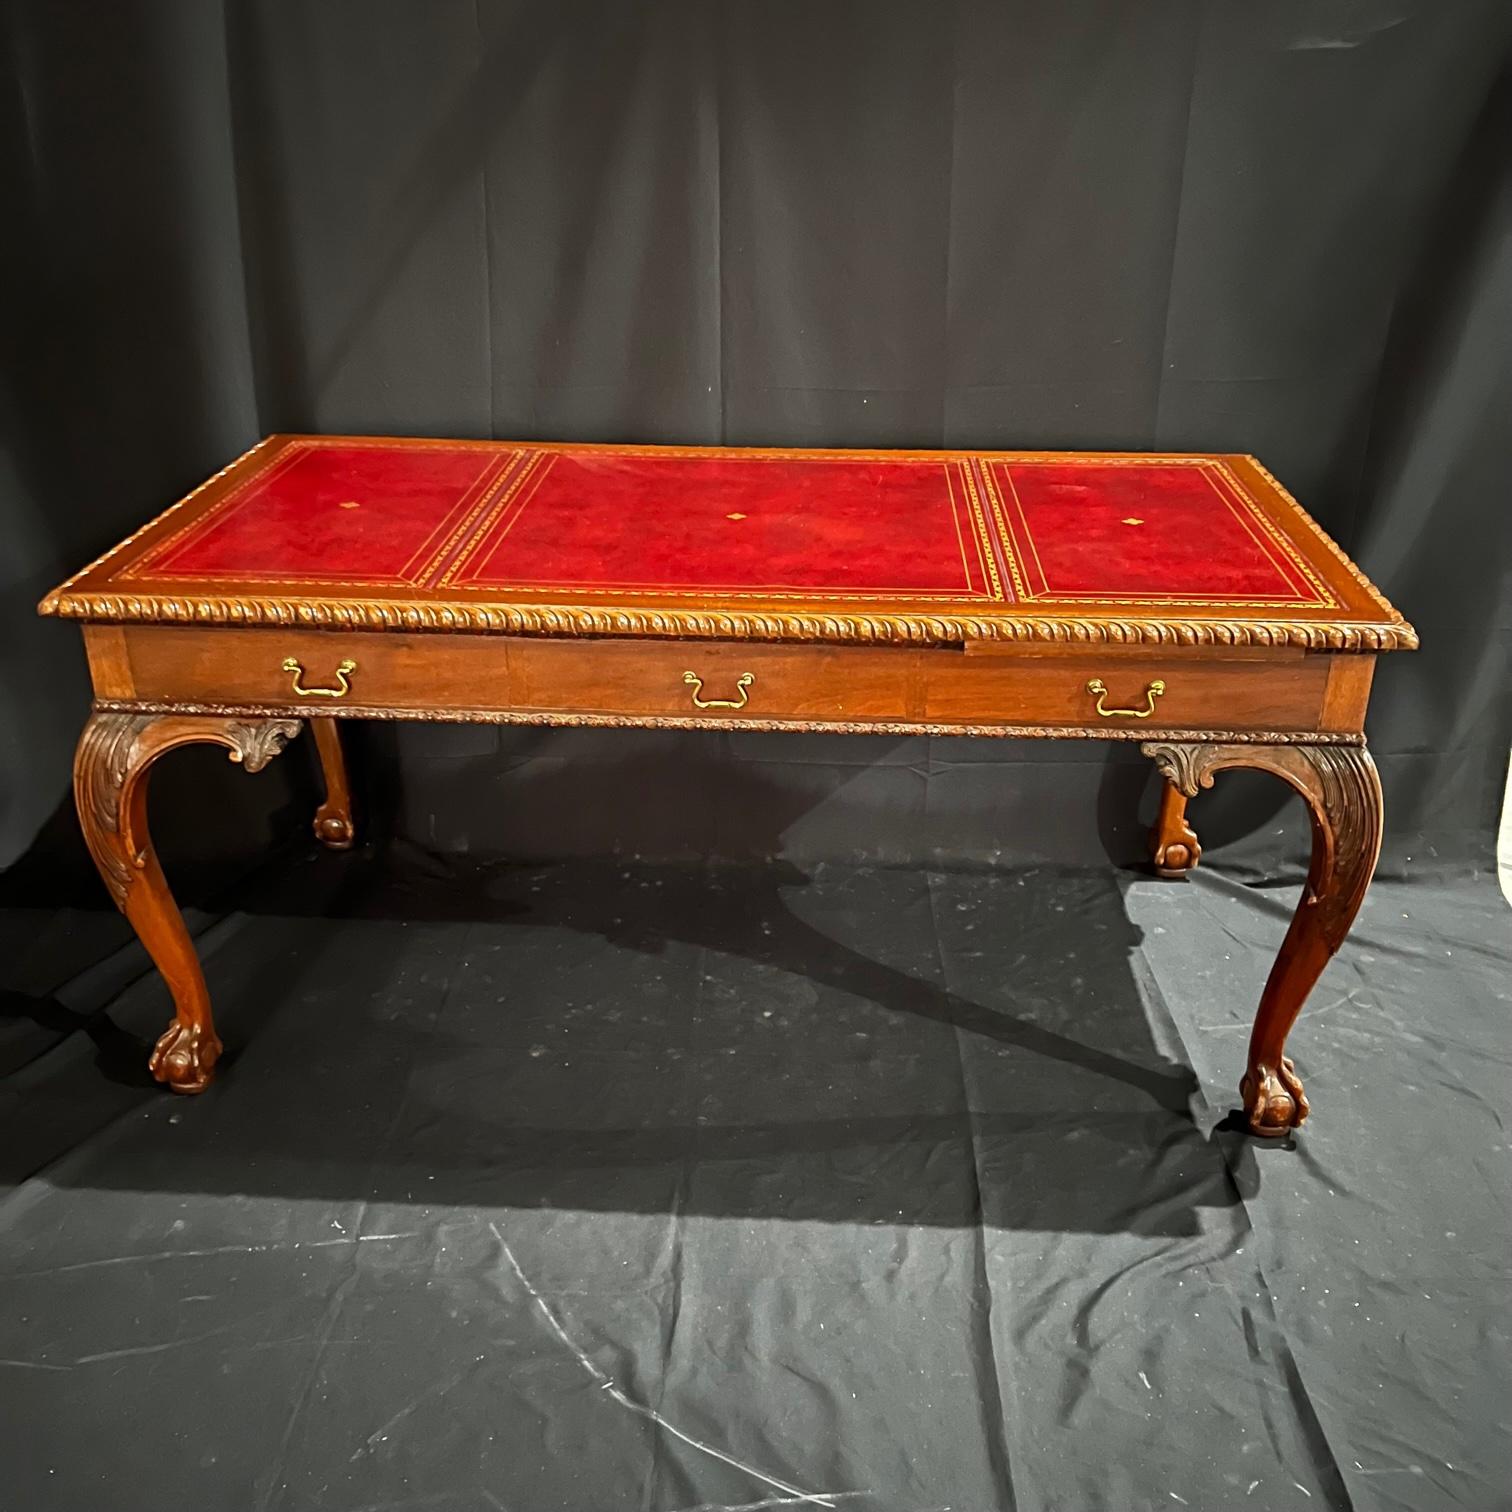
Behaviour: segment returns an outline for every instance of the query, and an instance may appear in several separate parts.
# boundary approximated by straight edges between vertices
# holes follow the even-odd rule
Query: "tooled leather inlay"
[[[300,438],[272,455],[224,497],[116,574],[121,586],[236,579],[269,587],[412,587],[468,596],[567,591],[579,597],[778,598],[845,604],[874,599],[960,607],[1049,603],[1151,606],[1168,603],[1327,608],[1335,601],[1293,543],[1220,459],[1198,458],[851,455],[798,452],[716,455],[676,449],[509,447],[462,442],[397,445],[379,440]]]

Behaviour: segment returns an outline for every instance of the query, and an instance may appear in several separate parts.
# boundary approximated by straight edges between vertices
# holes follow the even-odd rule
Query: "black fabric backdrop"
[[[1509,509],[1512,318],[1512,12],[1503,0],[976,3],[477,3],[11,0],[6,16],[4,419],[0,855],[16,886],[99,900],[65,809],[69,752],[88,699],[76,630],[31,617],[42,591],[268,430],[298,429],[691,441],[1252,449],[1284,479],[1421,629],[1424,651],[1382,663],[1370,734],[1388,786],[1388,872],[1483,866],[1509,747]],[[442,850],[1031,863],[1138,854],[1155,787],[1137,755],[1080,746],[415,728],[370,730],[356,742],[360,784],[377,821]],[[303,828],[312,781],[300,755],[245,785],[208,753],[185,753],[156,792],[156,823],[170,866],[249,853],[267,831]],[[1305,826],[1275,784],[1235,775],[1202,802],[1199,827],[1236,864],[1301,858]]]
[[[1512,12],[1504,0],[721,4],[9,0],[4,17],[4,450],[0,455],[0,1159],[0,1509],[703,1508],[809,1503],[895,1512],[1181,1507],[1393,1512],[1506,1506],[1507,909],[1483,870],[1511,736],[1508,479],[1512,476]],[[369,825],[394,844],[314,855],[310,757],[297,746],[253,780],[208,750],[174,754],[154,784],[154,829],[187,912],[230,1052],[211,1096],[157,1096],[142,1067],[168,996],[91,873],[66,805],[70,749],[88,701],[76,629],[33,617],[40,593],[271,428],[602,438],[1232,448],[1261,454],[1419,626],[1425,650],[1384,659],[1370,729],[1389,792],[1386,872],[1292,1042],[1316,1109],[1298,1142],[1249,1142],[1227,1117],[1254,1001],[1292,902],[1244,879],[1296,880],[1306,825],[1275,783],[1234,773],[1194,809],[1214,863],[1180,886],[1107,864],[1139,854],[1155,782],[1137,754],[1077,745],[367,727],[352,742]],[[770,866],[628,865],[629,854],[771,861]],[[545,859],[537,868],[474,862],[463,849]],[[291,845],[236,885],[273,830]]]

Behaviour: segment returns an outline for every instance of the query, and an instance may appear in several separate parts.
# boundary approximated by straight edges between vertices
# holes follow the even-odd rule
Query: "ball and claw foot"
[[[1199,865],[1202,851],[1196,832],[1186,819],[1187,795],[1168,780],[1163,789],[1157,818],[1150,834],[1150,853],[1156,875],[1168,879],[1182,879]]]
[[[354,825],[349,813],[323,805],[316,813],[312,826],[314,837],[323,845],[332,850],[347,850],[352,848],[354,841]]]
[[[214,1068],[223,1047],[213,1031],[175,1019],[157,1042],[149,1062],[152,1075],[176,1092],[191,1094],[203,1092],[212,1082]]]
[[[1282,1057],[1276,1069],[1261,1063],[1247,1072],[1241,1083],[1241,1095],[1250,1132],[1258,1136],[1272,1138],[1286,1137],[1302,1124],[1310,1110],[1303,1086],[1289,1058]]]
[[[1175,880],[1185,878],[1198,864],[1200,849],[1194,844],[1190,846],[1181,842],[1173,842],[1156,849],[1153,859],[1156,874],[1163,879]]]

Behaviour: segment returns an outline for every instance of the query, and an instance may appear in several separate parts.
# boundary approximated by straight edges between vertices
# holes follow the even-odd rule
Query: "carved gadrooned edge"
[[[119,712],[97,707],[82,733],[75,763],[75,798],[84,838],[116,905],[124,910],[129,889],[146,864],[148,837],[130,834],[122,822],[130,782],[164,752],[187,743],[210,742],[228,747],[229,758],[253,772],[261,770],[302,727],[299,719],[210,716],[174,717],[184,713]]]
[[[525,726],[721,730],[773,732],[994,737],[1020,739],[1058,739],[1191,742],[1200,741],[1229,744],[1363,744],[1364,735],[1293,731],[1237,731],[1165,728],[1147,729],[1115,725],[1075,726],[887,721],[786,720],[728,716],[614,714],[570,711],[425,708],[343,705],[340,711],[300,710],[301,717]],[[289,717],[293,711],[281,705],[96,700],[97,710],[134,714],[182,714],[260,719]]]
[[[65,585],[40,602],[40,614],[96,622],[262,626],[340,630],[483,633],[552,636],[612,636],[921,645],[961,641],[1266,648],[1297,646],[1313,650],[1376,652],[1416,648],[1417,634],[1398,617],[1390,623],[1186,619],[815,613],[800,611],[756,612],[670,608],[616,608],[581,605],[355,601],[286,598],[161,596],[71,592]]]

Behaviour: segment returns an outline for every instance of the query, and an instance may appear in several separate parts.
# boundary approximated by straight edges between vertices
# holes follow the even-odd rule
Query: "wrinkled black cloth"
[[[13,973],[0,1110],[7,1194],[0,1203],[0,1444],[5,1508],[546,1509],[832,1506],[866,1512],[1078,1508],[1488,1508],[1506,1505],[1509,909],[1490,882],[1377,887],[1292,1038],[1316,1111],[1296,1143],[1258,1144],[1236,1132],[1231,1110],[1256,996],[1293,904],[1293,890],[1247,888],[1206,867],[1183,885],[1113,871],[483,867],[402,854],[298,859],[195,923],[230,1054],[212,1093],[182,1101],[144,1086],[141,1055],[168,1002],[135,946],[72,978],[65,957],[116,926],[107,915],[3,915]]]

